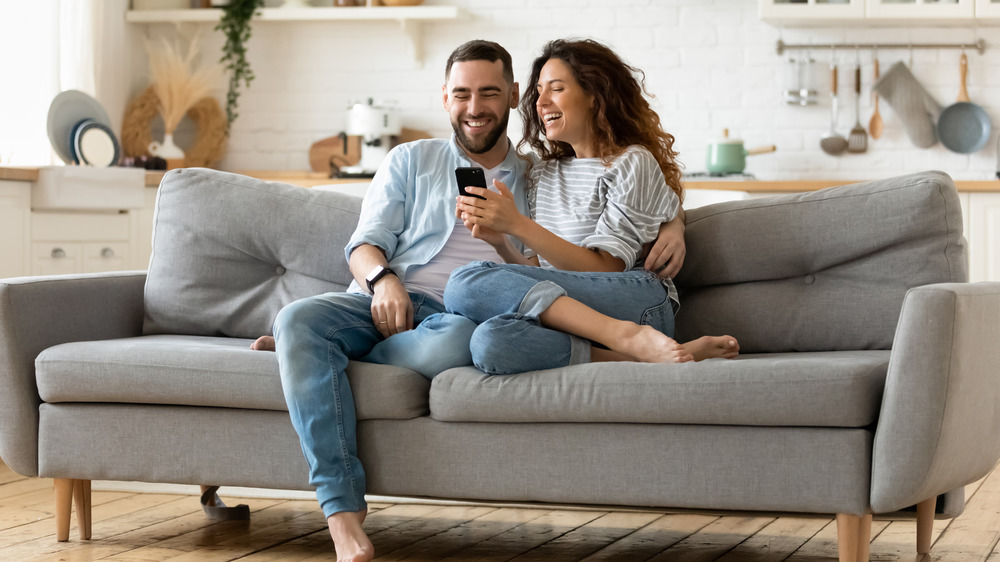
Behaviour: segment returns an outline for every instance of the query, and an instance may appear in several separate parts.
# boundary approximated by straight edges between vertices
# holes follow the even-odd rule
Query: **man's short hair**
[[[448,80],[452,66],[456,62],[483,60],[491,62],[502,61],[503,67],[503,77],[508,84],[513,84],[514,80],[511,55],[498,43],[482,40],[474,40],[467,42],[455,49],[447,61],[445,79]]]

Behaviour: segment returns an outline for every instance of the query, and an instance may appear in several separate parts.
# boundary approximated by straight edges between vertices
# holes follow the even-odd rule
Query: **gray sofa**
[[[348,369],[359,418],[359,443],[371,494],[491,501],[540,502],[710,510],[838,514],[842,560],[866,559],[871,514],[893,513],[918,504],[918,550],[927,550],[932,517],[952,517],[963,509],[962,487],[988,473],[1000,457],[999,283],[968,284],[961,210],[953,182],[942,172],[929,172],[801,194],[717,204],[692,210],[687,215],[688,256],[678,283],[683,303],[677,319],[680,339],[728,332],[742,342],[741,358],[679,365],[592,364],[509,377],[484,377],[471,367],[446,370],[431,381],[408,369],[355,362]],[[341,252],[357,220],[361,200],[333,192],[298,188],[209,170],[185,169],[168,173],[159,188],[150,269],[142,272],[9,279],[0,282],[0,456],[17,473],[57,479],[58,539],[68,538],[70,499],[75,493],[85,538],[89,535],[89,481],[110,480],[307,489],[307,469],[283,401],[275,354],[248,350],[253,337],[269,332],[276,311],[297,297],[345,289],[351,278]]]

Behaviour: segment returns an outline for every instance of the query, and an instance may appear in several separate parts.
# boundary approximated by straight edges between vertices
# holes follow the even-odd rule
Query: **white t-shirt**
[[[471,233],[460,219],[456,218],[452,233],[445,245],[431,261],[424,265],[411,267],[407,273],[404,283],[407,290],[425,294],[439,302],[443,302],[444,289],[452,271],[459,267],[478,260],[502,263],[503,260],[491,245],[484,241],[472,237]],[[489,170],[484,170],[487,186],[494,191],[493,180],[499,176],[501,170],[497,167]]]

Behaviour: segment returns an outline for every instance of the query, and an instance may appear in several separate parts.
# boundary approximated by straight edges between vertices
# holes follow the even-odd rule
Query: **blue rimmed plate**
[[[90,119],[86,119],[77,124],[73,129],[73,135],[72,152],[74,157],[80,164],[97,167],[105,167],[117,165],[120,157],[121,148],[110,127]]]

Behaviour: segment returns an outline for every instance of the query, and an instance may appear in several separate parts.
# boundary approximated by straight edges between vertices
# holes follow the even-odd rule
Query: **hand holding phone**
[[[455,171],[459,192],[463,196],[473,197],[485,200],[486,198],[482,196],[473,194],[466,191],[466,187],[474,187],[487,188],[485,176],[483,169],[478,167],[457,167]]]

